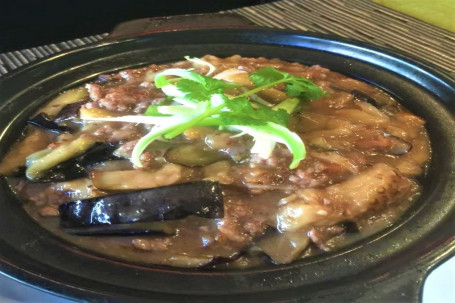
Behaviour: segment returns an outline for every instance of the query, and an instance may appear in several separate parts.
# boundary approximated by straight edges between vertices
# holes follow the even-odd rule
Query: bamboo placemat
[[[455,73],[455,59],[453,55],[455,48],[455,34],[383,6],[368,0],[351,0],[347,1],[335,0],[284,0],[260,5],[240,8],[228,11],[244,16],[260,26],[285,29],[293,29],[323,33],[333,34],[399,50],[431,63],[451,73]],[[0,54],[0,76],[29,63],[55,54],[70,49],[97,42],[106,38],[108,33],[76,39],[69,41]]]

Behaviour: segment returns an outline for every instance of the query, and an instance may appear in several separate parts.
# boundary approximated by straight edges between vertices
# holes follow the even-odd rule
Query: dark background
[[[108,32],[117,24],[123,21],[142,18],[183,14],[215,12],[239,7],[272,2],[271,0],[195,0],[191,1],[177,0],[61,0],[0,0],[0,52],[15,50],[73,39],[75,38]]]

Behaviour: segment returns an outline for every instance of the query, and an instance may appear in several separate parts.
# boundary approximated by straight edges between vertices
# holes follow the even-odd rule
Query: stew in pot
[[[44,227],[78,246],[130,262],[186,267],[241,268],[273,264],[285,264],[309,256],[336,249],[365,237],[393,223],[419,196],[421,188],[416,178],[423,176],[431,155],[430,145],[424,120],[410,113],[386,92],[358,80],[350,78],[317,65],[309,67],[276,59],[232,57],[222,58],[209,55],[200,58],[188,58],[179,62],[126,70],[115,74],[99,75],[98,79],[81,87],[65,91],[43,107],[30,119],[24,135],[4,157],[0,165],[0,174],[6,177],[12,189],[24,203],[25,210]]]

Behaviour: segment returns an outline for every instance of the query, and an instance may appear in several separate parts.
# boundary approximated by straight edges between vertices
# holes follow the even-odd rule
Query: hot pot
[[[270,301],[305,300],[311,302],[340,300],[347,301],[417,301],[421,296],[421,287],[426,276],[435,266],[455,253],[455,132],[455,82],[450,76],[426,63],[417,61],[404,54],[332,36],[294,31],[263,29],[248,27],[180,29],[169,27],[153,33],[126,36],[121,30],[122,36],[94,45],[67,52],[25,67],[0,80],[0,156],[4,155],[14,141],[18,139],[28,117],[47,101],[63,90],[80,85],[96,75],[148,64],[178,61],[185,55],[198,56],[211,54],[223,57],[235,54],[256,57],[261,56],[299,62],[308,65],[317,64],[376,85],[394,96],[412,112],[425,119],[432,144],[433,157],[427,176],[421,180],[424,188],[423,195],[394,225],[361,241],[334,252],[312,257],[286,265],[239,270],[184,269],[127,263],[83,250],[58,238],[41,227],[22,209],[21,205],[2,179],[0,187],[0,272],[29,285],[64,296],[82,300],[143,302],[158,301]]]

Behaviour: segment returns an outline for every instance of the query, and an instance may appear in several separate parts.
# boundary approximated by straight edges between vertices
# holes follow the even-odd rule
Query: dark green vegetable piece
[[[60,227],[65,228],[143,222],[149,222],[180,219],[192,215],[213,219],[223,217],[224,211],[222,191],[219,183],[210,181],[197,181],[192,182],[112,195],[108,196],[65,203],[61,204],[59,208],[60,216]]]

